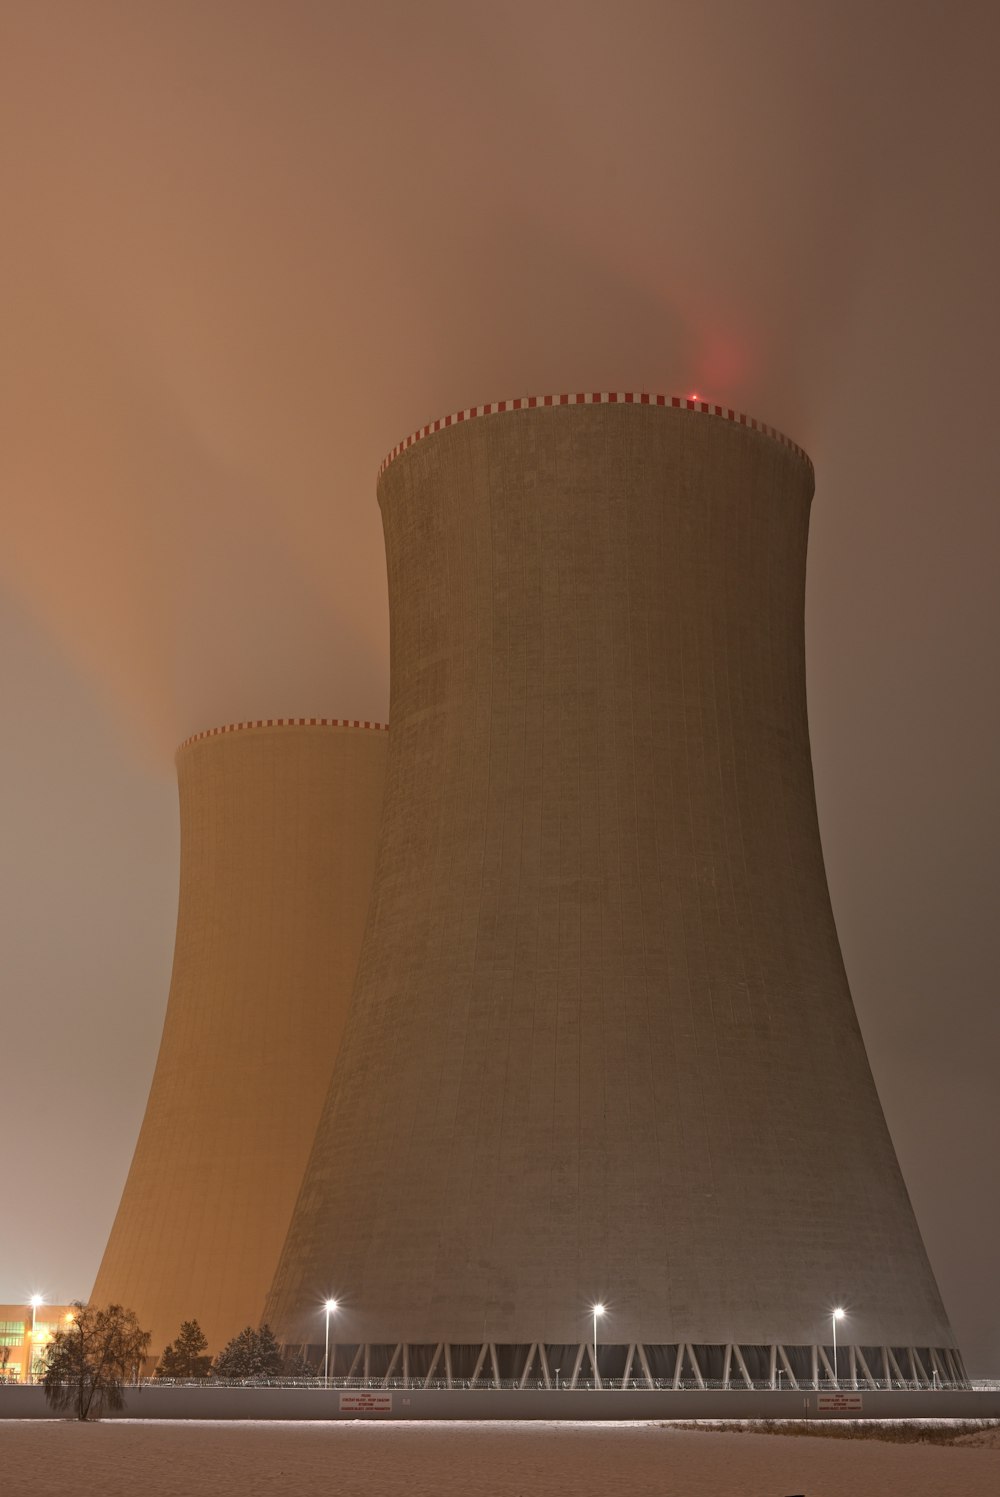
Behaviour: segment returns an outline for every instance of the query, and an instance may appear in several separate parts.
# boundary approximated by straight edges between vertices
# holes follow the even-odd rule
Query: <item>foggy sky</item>
[[[997,822],[998,290],[997,7],[982,3],[722,3],[354,5],[304,0],[0,0],[0,133],[4,217],[0,256],[0,684],[6,709],[0,799],[0,1042],[8,1107],[0,1164],[8,1226],[0,1251],[0,1300],[86,1295],[118,1201],[151,1075],[169,980],[178,873],[173,747],[194,730],[251,716],[385,717],[388,699],[385,570],[373,479],[384,452],[416,426],[458,408],[511,395],[591,388],[693,393],[750,412],[803,444],[817,465],[807,595],[808,691],[818,798],[831,888],[852,988],[890,1126],[942,1292],[972,1371],[1000,1371],[1000,1314],[995,1286],[998,1205]]]

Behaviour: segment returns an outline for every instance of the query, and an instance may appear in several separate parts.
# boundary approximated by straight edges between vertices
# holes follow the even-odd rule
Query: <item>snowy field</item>
[[[614,1497],[794,1497],[996,1497],[1000,1490],[1000,1449],[993,1435],[967,1437],[955,1446],[884,1443],[880,1441],[724,1432],[638,1423],[247,1423],[120,1421],[86,1425],[68,1422],[4,1421],[0,1423],[0,1490],[41,1497],[262,1497],[322,1493],[337,1497],[397,1497]]]

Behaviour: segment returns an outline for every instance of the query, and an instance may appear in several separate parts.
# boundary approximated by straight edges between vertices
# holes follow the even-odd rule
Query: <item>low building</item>
[[[74,1318],[75,1308],[70,1304],[29,1303],[25,1304],[0,1304],[0,1382],[19,1382],[39,1379],[44,1373],[46,1352],[57,1331]]]

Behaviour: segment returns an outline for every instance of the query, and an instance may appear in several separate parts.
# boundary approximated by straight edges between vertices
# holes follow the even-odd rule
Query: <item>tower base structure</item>
[[[592,1342],[575,1343],[485,1344],[343,1344],[330,1346],[329,1379],[382,1388],[474,1387],[662,1389],[666,1388],[900,1390],[970,1387],[960,1353],[953,1348],[809,1344],[805,1346],[676,1343],[664,1345],[598,1343],[596,1361]],[[324,1366],[325,1346],[309,1345],[300,1348],[314,1366]]]

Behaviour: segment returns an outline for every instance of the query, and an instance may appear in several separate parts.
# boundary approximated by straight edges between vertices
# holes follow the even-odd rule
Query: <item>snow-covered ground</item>
[[[38,1497],[261,1497],[325,1493],[341,1497],[552,1497],[760,1497],[996,1497],[1000,1489],[1000,1450],[995,1443],[947,1446],[725,1432],[638,1423],[248,1423],[111,1421],[93,1425],[40,1421],[4,1421],[0,1423],[0,1490]]]

